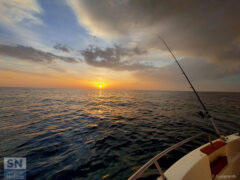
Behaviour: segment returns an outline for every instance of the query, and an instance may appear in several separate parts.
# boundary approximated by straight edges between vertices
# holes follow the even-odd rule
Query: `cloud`
[[[145,64],[137,63],[132,63],[129,59],[132,57],[145,54],[147,51],[143,49],[141,49],[137,47],[129,49],[128,48],[124,48],[118,45],[113,45],[115,46],[103,49],[95,46],[90,46],[86,49],[81,51],[81,55],[83,56],[85,62],[91,66],[107,68],[115,70],[131,70],[129,71],[136,70],[140,70],[149,68],[153,68],[154,67]]]
[[[221,78],[222,78],[229,72],[225,71],[222,71],[221,67],[216,65],[212,63],[207,62],[206,60],[200,59],[191,59],[187,58],[185,59],[180,59],[179,62],[188,76],[189,76],[190,80],[194,81],[198,81],[206,79],[211,80],[215,80]],[[180,79],[184,79],[184,76],[183,76],[181,71],[176,63],[172,60],[174,63],[161,67],[155,69],[147,70],[143,72],[134,74],[142,77],[141,78],[150,80],[155,80],[159,81],[164,80],[175,82],[177,83],[178,82],[182,80]]]
[[[192,83],[197,90],[209,90],[214,91],[218,90],[223,91],[223,90],[228,91],[239,91],[239,83],[236,79],[240,74],[239,72],[229,74],[229,72],[223,70],[221,65],[217,65],[202,59],[182,59],[178,60]],[[153,69],[142,69],[144,70],[134,72],[133,74],[137,79],[141,79],[144,82],[152,82],[152,87],[156,86],[156,89],[177,90],[175,89],[182,90],[191,90],[189,85],[186,80],[176,63],[165,66]]]
[[[20,23],[25,20],[28,20],[28,22],[36,24],[42,24],[42,22],[36,15],[41,13],[42,11],[37,1],[35,0],[10,0],[12,1],[6,0],[1,0],[0,3],[0,17],[1,23],[12,24]]]
[[[59,56],[49,52],[45,52],[34,48],[20,45],[12,46],[0,44],[0,55],[7,56],[23,60],[26,60],[34,62],[40,62],[51,63],[55,60],[61,60],[68,63],[75,63],[79,62],[74,58],[70,57]]]
[[[58,43],[57,42],[54,46],[55,49],[65,52],[70,52],[70,48],[69,48],[66,46],[62,44]]]
[[[44,23],[41,19],[40,16],[43,12],[43,10],[40,6],[37,0],[1,0],[0,3],[0,27],[3,31],[2,34],[1,43],[8,44],[11,42],[28,45],[32,46],[33,44],[35,46],[41,44],[42,39],[36,31],[36,27],[40,25],[44,25]]]
[[[206,0],[200,1],[177,1],[173,0],[165,1],[154,0],[150,1],[142,0],[103,0],[100,4],[98,0],[68,0],[69,4],[72,8],[77,17],[79,22],[87,28],[91,34],[106,39],[113,39],[130,44],[134,42],[140,43],[146,49],[156,49],[162,52],[166,50],[157,36],[161,35],[178,55],[186,57],[191,57],[204,58],[209,61],[222,64],[222,67],[226,68],[230,71],[236,72],[240,72],[240,26],[239,22],[240,12],[240,1],[232,0],[224,1],[226,0],[210,1]]]

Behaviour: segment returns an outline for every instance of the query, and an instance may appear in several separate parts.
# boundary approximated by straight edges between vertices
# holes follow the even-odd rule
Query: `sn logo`
[[[8,158],[4,158],[4,169],[26,169],[26,158],[20,158],[10,157],[6,157]]]

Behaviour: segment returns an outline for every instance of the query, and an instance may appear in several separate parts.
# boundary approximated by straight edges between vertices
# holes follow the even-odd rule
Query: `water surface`
[[[126,179],[142,165],[159,152],[179,141],[203,131],[214,134],[210,122],[202,119],[198,116],[200,106],[192,92],[141,91],[93,90],[65,89],[41,89],[19,88],[0,88],[0,178],[3,178],[3,157],[27,157],[27,179],[89,179],[93,180],[106,179]],[[220,119],[215,122],[220,130],[226,133],[239,132],[240,126],[240,93],[199,93],[212,114]],[[206,141],[202,138],[186,145],[171,153],[160,161],[160,165],[165,169],[171,165],[177,159]],[[154,176],[155,171],[151,170],[146,174],[146,179]]]

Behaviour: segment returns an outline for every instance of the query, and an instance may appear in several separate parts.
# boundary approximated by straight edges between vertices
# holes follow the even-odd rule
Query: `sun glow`
[[[96,85],[97,88],[100,89],[104,88],[104,86],[105,86],[103,82],[97,82]]]

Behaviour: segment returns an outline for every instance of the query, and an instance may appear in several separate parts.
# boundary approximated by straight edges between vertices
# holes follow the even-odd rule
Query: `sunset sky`
[[[28,87],[85,88],[126,89],[161,90],[190,90],[188,85],[181,72],[165,47],[159,37],[163,37],[169,45],[197,89],[203,91],[240,91],[240,0],[200,0],[192,1],[170,0],[166,1],[160,0],[0,0],[0,87]]]

